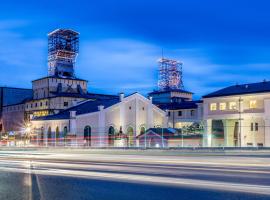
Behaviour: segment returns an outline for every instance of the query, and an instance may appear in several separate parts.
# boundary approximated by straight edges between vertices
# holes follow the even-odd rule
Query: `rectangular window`
[[[182,111],[178,111],[178,116],[182,116]]]
[[[226,110],[226,103],[220,103],[219,106],[219,110]]]
[[[194,116],[195,111],[193,110],[192,109],[190,113],[192,117],[193,116]]]
[[[210,106],[210,110],[213,111],[217,110],[217,104],[215,103],[211,103]]]
[[[253,145],[253,143],[247,143],[247,146],[252,147]]]
[[[258,131],[259,128],[258,123],[255,123],[255,131]]]
[[[68,102],[64,102],[64,107],[67,107],[68,106]]]
[[[255,100],[251,100],[249,105],[250,109],[254,109],[257,108],[257,101]]]
[[[169,118],[171,114],[169,110],[168,114]]]
[[[237,109],[237,105],[236,102],[230,102],[229,105],[229,109],[232,110],[236,110]]]
[[[254,130],[254,126],[252,122],[251,125],[251,126],[250,130],[253,131]]]

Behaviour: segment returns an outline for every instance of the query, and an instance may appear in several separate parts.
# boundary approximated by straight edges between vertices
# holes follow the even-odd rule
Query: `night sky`
[[[26,0],[8,1],[0,0],[0,85],[6,86],[31,88],[31,81],[47,75],[47,33],[57,28],[70,28],[80,32],[80,53],[77,60],[76,69],[76,75],[80,78],[89,80],[89,92],[93,92],[114,94],[120,92],[130,93],[137,91],[145,94],[157,88],[157,62],[164,48],[164,56],[182,61],[183,65],[184,83],[185,89],[196,93],[196,98],[220,88],[238,83],[259,82],[265,79],[270,81],[270,1],[257,0],[252,1],[244,0],[139,0],[103,0],[75,1],[65,0],[30,1]]]

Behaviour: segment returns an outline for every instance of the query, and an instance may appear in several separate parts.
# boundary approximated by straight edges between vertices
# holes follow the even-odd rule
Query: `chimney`
[[[74,118],[72,119],[76,118],[76,111],[70,111],[70,117],[71,119]]]
[[[103,107],[105,106],[101,105],[99,107],[98,105],[98,110],[101,111],[105,108]]]
[[[119,95],[119,99],[121,103],[122,102],[124,98],[124,93],[120,93]]]

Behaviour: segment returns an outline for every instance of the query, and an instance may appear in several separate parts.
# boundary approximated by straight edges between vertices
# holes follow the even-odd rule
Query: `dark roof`
[[[60,92],[50,92],[51,94],[56,95],[53,97],[70,97],[79,98],[83,98],[90,99],[91,98],[90,95],[77,93]]]
[[[117,95],[98,94],[94,93],[82,93],[84,94],[78,93],[61,92],[49,92],[54,95],[56,96],[50,98],[59,97],[74,97],[78,98],[93,99],[110,99],[114,98],[114,99],[118,98],[119,100],[119,96]]]
[[[60,79],[73,80],[84,81],[89,82],[87,80],[81,79],[75,77],[75,78],[70,77],[66,77],[54,76],[45,76],[47,77],[43,77],[32,81],[32,82],[44,79],[49,78],[56,78]]]
[[[146,133],[147,134],[151,131],[166,139],[178,139],[182,138],[186,139],[191,138],[201,138],[204,136],[201,134],[181,134],[181,129],[169,128],[151,128],[147,130]],[[144,135],[144,133],[139,135],[136,137],[138,138]]]
[[[169,89],[167,90],[158,91],[154,91],[150,93],[149,94],[149,95],[158,94],[167,93],[171,92],[175,92],[186,93],[192,94],[194,93],[185,90],[179,89]]]
[[[268,81],[262,81],[264,82],[245,84],[239,85],[235,85],[224,88],[217,91],[204,96],[202,97],[204,98],[208,98],[225,96],[240,95],[247,94],[262,93],[266,92],[270,92],[270,82]]]
[[[181,102],[177,102],[163,103],[159,103],[155,104],[155,102],[153,103],[161,109],[164,110],[171,110],[188,109],[194,109],[198,108],[198,107],[197,103],[201,103],[203,101],[185,101]]]
[[[87,93],[88,96],[92,98],[99,99],[107,99],[110,98],[108,99],[114,98],[118,98],[119,100],[119,95],[104,94],[92,93]]]
[[[88,113],[97,112],[98,110],[98,106],[103,105],[105,109],[115,104],[119,103],[119,97],[118,99],[114,98],[116,99],[97,100],[90,100],[73,107],[72,107],[57,114],[48,116],[35,118],[34,120],[52,120],[69,119],[70,117],[70,111],[76,111],[76,115],[79,115]]]
[[[165,139],[166,137],[166,139],[171,137],[175,135],[176,133],[177,135],[181,132],[180,131],[179,129],[165,128],[151,128],[146,131],[146,132],[147,135],[150,131],[154,132],[154,133],[164,137]],[[141,134],[136,137],[138,138],[143,135],[146,134],[144,133]]]

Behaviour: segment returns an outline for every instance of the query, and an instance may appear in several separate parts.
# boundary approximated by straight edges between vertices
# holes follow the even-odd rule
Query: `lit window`
[[[236,110],[237,109],[236,102],[230,102],[229,105],[229,109],[232,110]]]
[[[215,103],[211,103],[210,106],[210,110],[213,111],[217,110],[217,104]]]
[[[257,101],[255,100],[251,100],[250,103],[250,109],[253,109],[257,107]]]
[[[219,105],[219,109],[222,110],[226,110],[226,103],[220,103]]]

